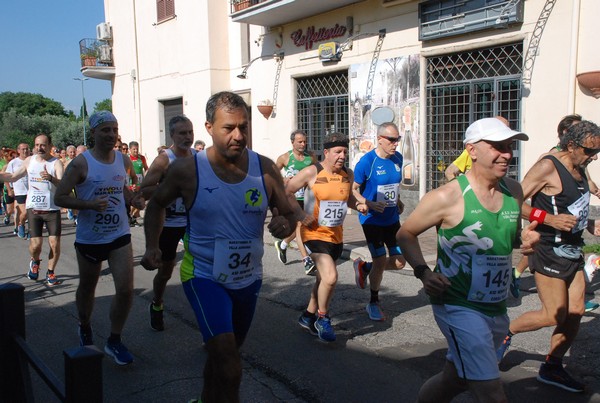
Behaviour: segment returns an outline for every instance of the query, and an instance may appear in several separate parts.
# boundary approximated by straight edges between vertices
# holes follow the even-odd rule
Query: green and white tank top
[[[502,206],[498,212],[491,212],[482,206],[471,187],[466,176],[458,176],[458,182],[461,187],[464,203],[464,219],[454,228],[438,228],[438,258],[435,271],[444,274],[452,284],[440,297],[430,297],[432,304],[445,304],[462,306],[473,309],[489,316],[496,316],[506,313],[506,299],[512,272],[512,251],[517,231],[520,209],[518,202],[512,195],[503,180],[499,183],[503,198]]]

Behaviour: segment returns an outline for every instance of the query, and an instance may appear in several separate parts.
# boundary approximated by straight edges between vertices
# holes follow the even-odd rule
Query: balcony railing
[[[89,38],[80,40],[79,45],[80,49],[81,67],[111,66],[113,65],[112,56],[112,51],[111,47],[107,42]]]
[[[282,25],[291,22],[318,15],[365,0],[230,0],[231,18],[233,22],[237,22],[270,27]]]

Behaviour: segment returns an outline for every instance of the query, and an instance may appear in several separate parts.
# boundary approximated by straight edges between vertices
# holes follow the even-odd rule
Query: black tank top
[[[559,231],[547,225],[540,225],[535,229],[540,233],[542,241],[558,244],[583,245],[582,232],[586,228],[589,209],[589,187],[587,178],[583,169],[579,168],[582,179],[581,181],[576,181],[563,164],[551,154],[542,158],[552,161],[558,173],[562,186],[562,192],[556,195],[550,196],[540,192],[532,197],[532,207],[541,209],[551,214],[571,214],[578,217],[577,223],[571,231]]]

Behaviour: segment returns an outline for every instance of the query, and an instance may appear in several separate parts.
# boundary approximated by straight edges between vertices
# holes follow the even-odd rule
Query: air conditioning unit
[[[109,23],[103,22],[105,23],[98,24],[96,28],[97,34],[97,39],[99,40],[103,40],[107,41],[112,39],[111,27]]]
[[[112,63],[112,50],[110,46],[108,45],[102,45],[100,46],[99,47],[99,58],[100,62],[105,63]]]

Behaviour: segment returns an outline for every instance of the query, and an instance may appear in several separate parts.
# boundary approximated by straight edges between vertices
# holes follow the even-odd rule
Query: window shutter
[[[157,21],[159,22],[165,19],[166,17],[166,8],[165,6],[166,0],[157,0]]]
[[[175,0],[164,0],[165,4],[165,17],[167,18],[174,17],[175,15],[175,8],[174,4]]]

